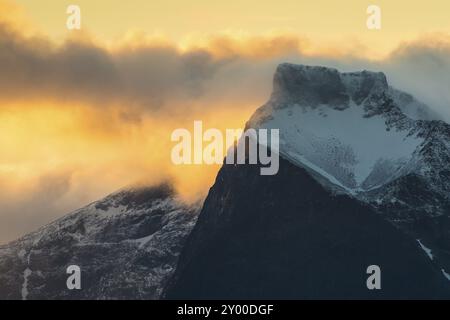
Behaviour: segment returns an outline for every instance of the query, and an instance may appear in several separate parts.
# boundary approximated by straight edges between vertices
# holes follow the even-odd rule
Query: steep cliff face
[[[418,102],[412,97],[389,86],[385,74],[366,71],[347,73],[340,73],[335,69],[286,64],[281,64],[274,75],[274,88],[270,100],[255,112],[248,123],[248,127],[259,128],[276,128],[280,130],[281,144],[280,149],[282,154],[301,165],[306,166],[328,178],[332,184],[337,184],[350,194],[361,194],[376,189],[402,176],[413,173],[441,182],[439,190],[447,194],[448,182],[436,173],[450,169],[448,159],[450,155],[449,142],[450,125],[438,120],[425,120],[421,118],[432,118],[433,114],[428,107]],[[414,118],[408,114],[415,114]]]
[[[0,299],[158,299],[162,295],[167,298],[255,298],[385,298],[450,298],[450,125],[442,121],[425,105],[410,95],[391,87],[383,73],[369,71],[342,73],[330,68],[281,64],[275,73],[273,93],[269,101],[258,109],[247,124],[247,128],[280,129],[280,168],[275,176],[262,176],[258,165],[223,165],[211,189],[192,232],[200,207],[187,205],[180,200],[170,185],[122,190],[75,212],[11,243],[0,247]],[[82,290],[68,290],[66,268],[74,263],[82,269]],[[374,264],[381,268],[381,290],[368,290],[366,268]]]
[[[419,244],[385,221],[367,205],[348,195],[335,193],[323,187],[308,172],[286,160],[281,159],[279,173],[273,176],[261,176],[257,165],[223,165],[205,202],[197,223],[189,238],[180,258],[176,272],[166,289],[165,297],[169,299],[224,298],[241,299],[276,298],[429,298],[450,297],[448,281],[437,267],[433,265]],[[381,290],[368,290],[366,286],[366,270],[369,265],[379,265],[382,273]]]
[[[384,73],[367,71],[342,73],[335,69],[321,67],[286,64],[281,64],[274,75],[274,89],[270,100],[256,111],[248,123],[248,127],[259,128],[280,128],[280,152],[286,159],[307,170],[326,187],[348,194],[370,205],[373,209],[414,238],[424,243],[433,253],[433,261],[448,275],[450,270],[450,125],[440,119],[430,108],[413,97],[390,86]]]
[[[166,297],[171,298],[417,298],[447,297],[450,277],[450,192],[449,176],[450,162],[450,125],[442,121],[431,109],[408,94],[391,87],[383,73],[366,71],[345,73],[330,68],[287,64],[280,64],[274,76],[273,92],[268,102],[256,111],[247,124],[247,128],[266,129],[279,129],[281,162],[279,174],[269,177],[259,176],[257,168],[250,166],[223,166],[205,203],[198,222],[184,250],[175,276],[167,288]],[[368,291],[365,284],[367,265],[380,265],[383,275],[383,290]]]
[[[164,184],[153,187],[125,189],[93,203],[18,240],[0,247],[0,299],[158,299],[168,277],[172,274],[185,239],[195,223],[199,209],[199,205],[187,206],[181,202],[170,185]],[[65,269],[70,265],[78,265],[81,270],[81,290],[68,290],[65,280],[69,277]]]

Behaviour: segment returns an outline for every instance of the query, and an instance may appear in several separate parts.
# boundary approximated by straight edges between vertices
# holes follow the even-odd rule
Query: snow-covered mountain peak
[[[285,63],[278,66],[273,83],[273,92],[269,101],[255,112],[248,123],[247,127],[274,129],[280,129],[280,151],[283,156],[315,173],[319,177],[347,192],[355,194],[378,188],[402,176],[412,173],[423,172],[424,161],[421,157],[421,151],[430,139],[430,132],[436,132],[435,127],[439,121],[428,121],[435,117],[427,106],[417,101],[411,95],[390,87],[384,73],[367,71],[344,73],[332,68],[289,64]]]
[[[337,69],[318,66],[309,66],[284,63],[278,66],[274,76],[272,100],[282,103],[294,103],[315,108],[319,105],[328,105],[338,109],[346,109],[352,101],[359,105],[367,98],[372,95],[379,95],[388,90],[388,85],[386,77],[383,73],[366,71],[346,73],[340,73]]]
[[[182,201],[170,183],[163,183],[153,186],[137,186],[125,188],[69,214],[15,241],[0,247],[0,299],[136,299],[155,299],[159,297],[166,282],[174,271],[180,250],[197,219],[201,203],[187,204]],[[73,264],[81,267],[83,290],[66,290],[66,267]]]
[[[321,104],[331,104],[339,106],[348,104],[348,97],[343,83],[337,70],[323,67],[297,65],[289,64],[281,64],[278,67],[274,76],[273,87],[273,92],[271,100],[281,103],[296,103],[302,105],[315,107]],[[283,107],[281,104],[279,107]]]
[[[357,104],[361,104],[368,96],[377,94],[380,95],[384,93],[388,88],[388,83],[385,74],[381,72],[373,72],[365,70],[360,72],[356,72],[344,73],[340,74],[342,82],[343,82],[347,92],[352,100]]]

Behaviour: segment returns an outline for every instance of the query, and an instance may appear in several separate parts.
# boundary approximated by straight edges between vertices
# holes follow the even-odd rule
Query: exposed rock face
[[[341,73],[334,69],[283,64],[278,68],[274,78],[274,90],[269,101],[255,112],[246,127],[280,129],[280,170],[275,176],[261,176],[258,165],[224,165],[208,195],[194,229],[199,206],[189,206],[180,201],[170,186],[123,190],[79,210],[14,242],[0,247],[0,299],[102,299],[217,298],[380,298],[387,299],[410,298],[450,298],[450,126],[441,120],[425,105],[410,95],[391,87],[383,73],[369,72]],[[73,264],[80,266],[82,271],[82,291],[66,289],[66,267]],[[367,268],[370,264],[381,267],[381,290],[367,290]]]
[[[419,244],[406,236],[376,213],[367,205],[348,195],[337,195],[326,189],[301,168],[281,158],[279,173],[273,176],[260,176],[258,166],[246,165],[224,165],[221,170],[205,202],[197,223],[187,242],[180,259],[177,270],[168,287],[165,296],[169,299],[213,299],[217,298],[234,299],[261,299],[362,298],[435,298],[450,297],[448,282],[440,271],[420,248]],[[374,264],[380,266],[382,271],[382,290],[368,290],[366,286],[366,267]]]
[[[410,95],[390,87],[384,74],[369,71],[341,73],[334,69],[287,64],[281,64],[274,75],[274,89],[270,100],[255,113],[247,124],[248,128],[279,129],[281,162],[279,174],[272,177],[259,177],[255,168],[249,166],[223,167],[205,203],[198,222],[181,257],[176,274],[167,289],[167,298],[351,298],[419,298],[447,297],[450,277],[450,191],[450,126],[441,120],[425,105],[417,101]],[[365,285],[365,268],[371,264],[380,265],[385,275],[383,291],[368,291]]]
[[[283,64],[279,66],[274,78],[274,86],[272,98],[282,103],[296,102],[315,107],[321,104],[328,104],[337,107],[345,106],[349,101],[349,96],[346,94],[344,85],[337,70],[323,67],[310,67],[306,66],[299,68],[294,72],[290,71],[293,65]]]
[[[417,239],[424,241],[435,254],[435,261],[445,272],[450,273],[450,231],[449,227],[450,203],[450,125],[439,119],[431,109],[408,94],[391,87],[383,73],[369,71],[341,73],[334,69],[287,64],[281,64],[274,75],[274,91],[269,101],[256,111],[248,123],[248,127],[263,128],[279,128],[281,140],[280,150],[284,157],[307,170],[325,186],[354,196],[367,203],[393,223]]]
[[[60,219],[14,242],[0,247],[0,299],[159,299],[162,288],[174,269],[180,251],[186,237],[196,221],[199,206],[187,206],[179,200],[170,185],[165,184],[155,187],[131,189],[120,191]],[[77,265],[81,268],[82,290],[68,290],[66,284],[66,268],[70,265]]]

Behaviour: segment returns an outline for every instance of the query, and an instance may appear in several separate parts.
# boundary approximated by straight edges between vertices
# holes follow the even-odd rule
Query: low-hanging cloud
[[[4,100],[25,99],[56,99],[62,101],[75,101],[101,107],[120,104],[146,111],[156,111],[173,108],[180,108],[180,104],[189,105],[193,102],[202,101],[214,109],[216,100],[231,99],[231,101],[262,101],[270,94],[270,81],[273,71],[278,63],[286,61],[309,64],[318,64],[336,67],[345,70],[374,69],[385,72],[390,82],[401,89],[408,90],[449,118],[450,93],[447,89],[450,78],[450,37],[432,35],[412,43],[403,44],[385,59],[374,61],[352,52],[335,56],[329,53],[308,53],[308,41],[294,36],[253,37],[243,40],[224,36],[212,37],[206,45],[182,51],[174,45],[157,43],[141,45],[123,45],[114,49],[103,47],[88,39],[71,39],[59,46],[44,38],[26,38],[7,24],[0,24],[0,99]]]
[[[272,74],[279,63],[288,62],[329,66],[345,71],[366,69],[385,72],[391,85],[409,92],[443,115],[444,119],[450,120],[450,36],[432,35],[400,46],[383,60],[372,60],[351,49],[334,55],[332,49],[325,52],[311,50],[311,40],[293,35],[260,36],[236,39],[230,36],[213,37],[201,45],[182,49],[167,42],[145,42],[123,43],[114,47],[108,47],[88,38],[72,38],[59,45],[44,37],[26,37],[8,24],[0,24],[0,115],[3,108],[34,108],[36,101],[49,101],[58,108],[72,108],[79,105],[94,110],[95,117],[91,113],[77,122],[84,122],[81,130],[97,126],[107,131],[99,133],[103,140],[91,147],[97,152],[84,162],[82,153],[76,167],[67,166],[33,175],[32,181],[26,181],[12,194],[4,192],[0,196],[0,234],[0,243],[9,240],[46,223],[69,210],[76,208],[115,188],[121,187],[132,168],[132,177],[145,176],[144,171],[158,172],[158,180],[169,174],[166,167],[155,162],[165,161],[166,157],[140,151],[150,145],[160,153],[169,155],[168,145],[170,129],[154,129],[164,125],[175,128],[182,123],[174,118],[211,117],[224,125],[235,124],[234,118],[242,117],[243,105],[254,110],[270,96]],[[11,189],[12,176],[0,176],[1,190]],[[108,159],[97,160],[106,152],[101,148],[105,145],[110,146]],[[124,148],[134,148],[129,157],[123,157]],[[137,139],[136,147],[127,142],[137,135],[142,138]],[[149,164],[132,162],[148,156]],[[121,129],[126,132],[117,146],[118,133]],[[0,154],[0,164],[10,165],[12,160],[2,159]],[[156,138],[149,142],[144,135],[150,133]],[[90,152],[90,148],[82,147],[79,152]],[[203,192],[210,187],[202,181]],[[197,179],[198,171],[188,179]],[[118,116],[111,116],[118,107]],[[74,143],[79,147],[80,141],[74,139]],[[96,182],[86,189],[91,180]],[[68,133],[71,139],[76,135]],[[153,122],[146,121],[150,116]]]
[[[158,108],[166,101],[172,99],[191,99],[202,94],[204,84],[217,70],[223,61],[214,61],[209,53],[201,51],[181,53],[173,47],[145,47],[131,50],[121,49],[113,53],[87,40],[83,41],[69,40],[61,46],[55,46],[47,39],[27,39],[5,26],[0,26],[0,85],[2,89],[0,97],[4,99],[29,98],[47,98],[79,101],[95,105],[109,105],[113,103],[133,103],[151,108]]]

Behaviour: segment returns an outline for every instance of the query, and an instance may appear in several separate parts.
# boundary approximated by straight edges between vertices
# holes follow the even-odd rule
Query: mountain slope
[[[14,242],[0,247],[0,299],[155,299],[159,297],[162,287],[172,273],[185,238],[195,223],[199,209],[198,205],[188,206],[181,202],[170,185],[163,184],[155,187],[124,189],[74,212]],[[66,268],[70,265],[78,265],[81,269],[82,275],[81,280],[82,290],[68,290],[66,286]]]
[[[223,165],[208,195],[192,233],[200,206],[183,204],[169,185],[120,191],[73,213],[33,233],[0,248],[0,299],[159,299],[163,293],[164,298],[339,298],[450,298],[450,126],[441,120],[425,105],[408,94],[391,87],[383,73],[363,72],[341,73],[334,69],[283,64],[275,72],[273,93],[269,101],[256,112],[247,124],[248,128],[280,129],[280,170],[275,176],[261,176],[258,165]],[[82,291],[66,290],[66,267],[73,263],[82,268]],[[381,266],[381,290],[368,290],[366,268],[371,265]]]
[[[246,128],[280,129],[280,170],[276,176],[262,177],[254,166],[223,166],[206,200],[198,221],[181,255],[177,269],[165,292],[167,298],[449,298],[450,275],[450,181],[450,127],[426,106],[409,95],[390,86],[384,74],[369,71],[342,73],[330,68],[282,64],[276,70],[271,99],[254,113]],[[372,264],[380,265],[384,279],[381,291],[368,291],[365,285],[365,268]]]
[[[281,64],[275,73],[273,92],[269,101],[256,111],[248,123],[249,128],[280,128],[280,152],[286,159],[306,169],[321,183],[328,188],[351,195],[371,205],[374,210],[415,238],[425,242],[436,254],[435,262],[446,272],[450,272],[450,125],[439,119],[428,106],[415,100],[413,96],[391,87],[383,73],[366,71],[343,73],[331,68],[286,64]]]
[[[422,172],[426,169],[425,160],[421,153],[434,140],[433,144],[441,143],[446,155],[448,150],[449,127],[446,123],[436,120],[422,120],[432,118],[433,114],[428,107],[414,100],[414,98],[389,86],[384,74],[366,71],[361,72],[341,73],[334,69],[287,64],[281,64],[274,75],[274,89],[270,100],[255,113],[250,120],[248,126],[256,128],[279,128],[281,136],[281,152],[302,163],[311,163],[335,178],[346,191],[355,193],[368,191],[381,186],[403,175],[413,172]],[[407,115],[412,113],[416,114],[414,118]]]
[[[177,269],[166,290],[165,297],[169,299],[208,299],[223,298],[227,299],[332,298],[435,298],[450,297],[449,284],[438,268],[434,266],[419,245],[383,219],[368,206],[347,195],[337,195],[323,187],[310,176],[308,172],[284,159],[280,159],[280,170],[276,176],[261,176],[257,165],[224,165],[218,175],[180,258]],[[373,264],[381,266],[382,290],[368,290],[366,286],[366,268]]]

